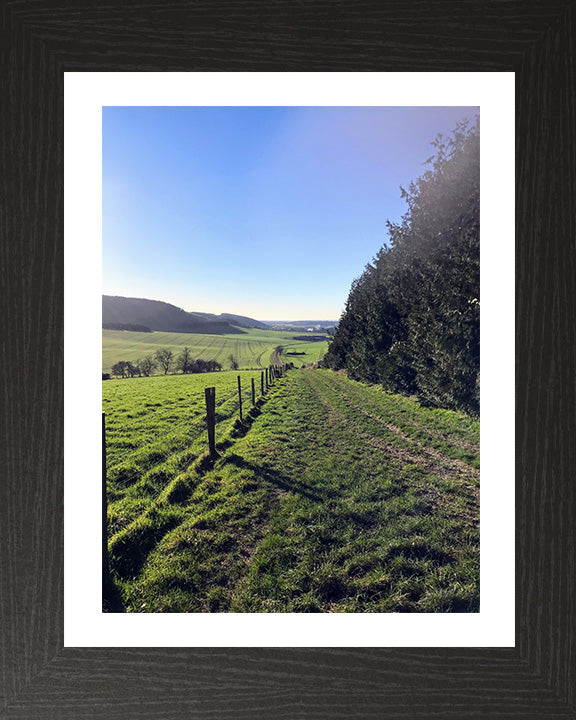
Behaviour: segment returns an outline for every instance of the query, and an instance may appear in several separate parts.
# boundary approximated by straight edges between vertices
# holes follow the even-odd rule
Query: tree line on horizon
[[[479,118],[474,123],[460,122],[449,139],[440,135],[433,141],[434,153],[425,163],[431,167],[406,189],[400,188],[409,208],[398,224],[387,221],[389,242],[382,247],[360,277],[353,281],[344,311],[325,358],[325,365],[335,370],[345,369],[350,378],[378,384],[393,392],[416,396],[426,405],[479,415],[480,342],[479,147]]]
[[[166,375],[172,370],[186,374],[212,372],[222,370],[222,365],[215,360],[205,360],[198,358],[193,358],[188,347],[184,347],[181,353],[176,358],[170,349],[159,349],[152,355],[146,356],[136,361],[119,361],[112,366],[111,373],[102,373],[102,380],[108,379],[112,376],[123,378],[142,377],[149,377],[157,367]]]

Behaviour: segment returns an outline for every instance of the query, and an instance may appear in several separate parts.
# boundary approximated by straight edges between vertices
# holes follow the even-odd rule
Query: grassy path
[[[221,457],[215,464],[197,462],[180,474],[124,538],[121,532],[112,545],[112,562],[127,611],[137,612],[475,612],[479,604],[479,516],[478,424],[463,415],[422,409],[415,402],[368,387],[328,371],[293,371],[277,382],[242,424],[237,422],[219,445]]]

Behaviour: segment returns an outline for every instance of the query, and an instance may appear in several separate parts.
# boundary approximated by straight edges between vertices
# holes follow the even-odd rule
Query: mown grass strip
[[[461,460],[474,468],[479,468],[479,421],[463,414],[450,411],[422,407],[416,400],[389,393],[378,386],[372,386],[349,380],[341,374],[328,371],[320,371],[324,381],[338,393],[345,392],[345,399],[351,404],[360,404],[364,412],[375,414],[383,420],[394,415],[396,427],[406,435],[431,449],[436,449],[447,457]]]

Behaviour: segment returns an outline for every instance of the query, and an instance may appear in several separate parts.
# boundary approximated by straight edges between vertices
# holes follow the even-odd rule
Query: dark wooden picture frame
[[[176,720],[194,718],[435,718],[576,718],[574,485],[573,480],[575,405],[574,278],[576,86],[576,7],[568,0],[499,0],[486,4],[474,0],[362,3],[217,2],[112,0],[102,5],[83,0],[7,0],[0,8],[2,93],[0,111],[1,339],[3,409],[1,415],[2,497],[0,504],[0,718],[42,719],[125,718]],[[517,385],[516,648],[431,648],[224,648],[63,648],[63,79],[65,71],[297,71],[433,71],[516,72],[517,97],[516,381]]]

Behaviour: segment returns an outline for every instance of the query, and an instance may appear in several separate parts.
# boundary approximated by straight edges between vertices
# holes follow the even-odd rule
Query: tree
[[[129,361],[125,363],[126,373],[129,377],[134,377],[137,375],[141,375],[141,373],[140,369],[138,365]]]
[[[236,370],[239,368],[239,363],[236,357],[232,354],[231,353],[228,359],[229,359],[229,361],[231,369]]]
[[[119,361],[112,366],[111,370],[111,374],[115,376],[124,377],[125,375],[124,365],[123,361]]]
[[[352,378],[381,384],[392,391],[418,395],[422,401],[430,405],[462,410],[476,415],[479,409],[479,127],[460,122],[449,140],[438,136],[433,143],[435,154],[426,162],[432,167],[401,192],[409,207],[399,224],[387,222],[389,242],[383,246],[361,276],[353,282],[345,309],[326,356],[326,364],[335,369],[345,367]]]
[[[178,357],[176,361],[176,369],[181,371],[183,373],[188,373],[192,372],[191,365],[192,367],[192,358],[188,347],[184,347],[184,348]]]
[[[152,356],[146,356],[137,362],[141,372],[144,377],[149,377],[156,366],[156,362]]]
[[[222,365],[218,362],[215,360],[210,360],[208,361],[207,362],[207,372],[211,372],[220,371],[222,370]]]
[[[208,362],[202,359],[197,359],[193,361],[193,372],[198,373],[202,373],[207,372],[207,370]]]
[[[124,378],[130,376],[130,367],[133,367],[131,363],[127,361],[120,361],[112,366],[111,371],[113,375]]]
[[[173,357],[173,352],[169,349],[160,349],[154,354],[154,359],[164,372],[165,376],[171,368]]]

